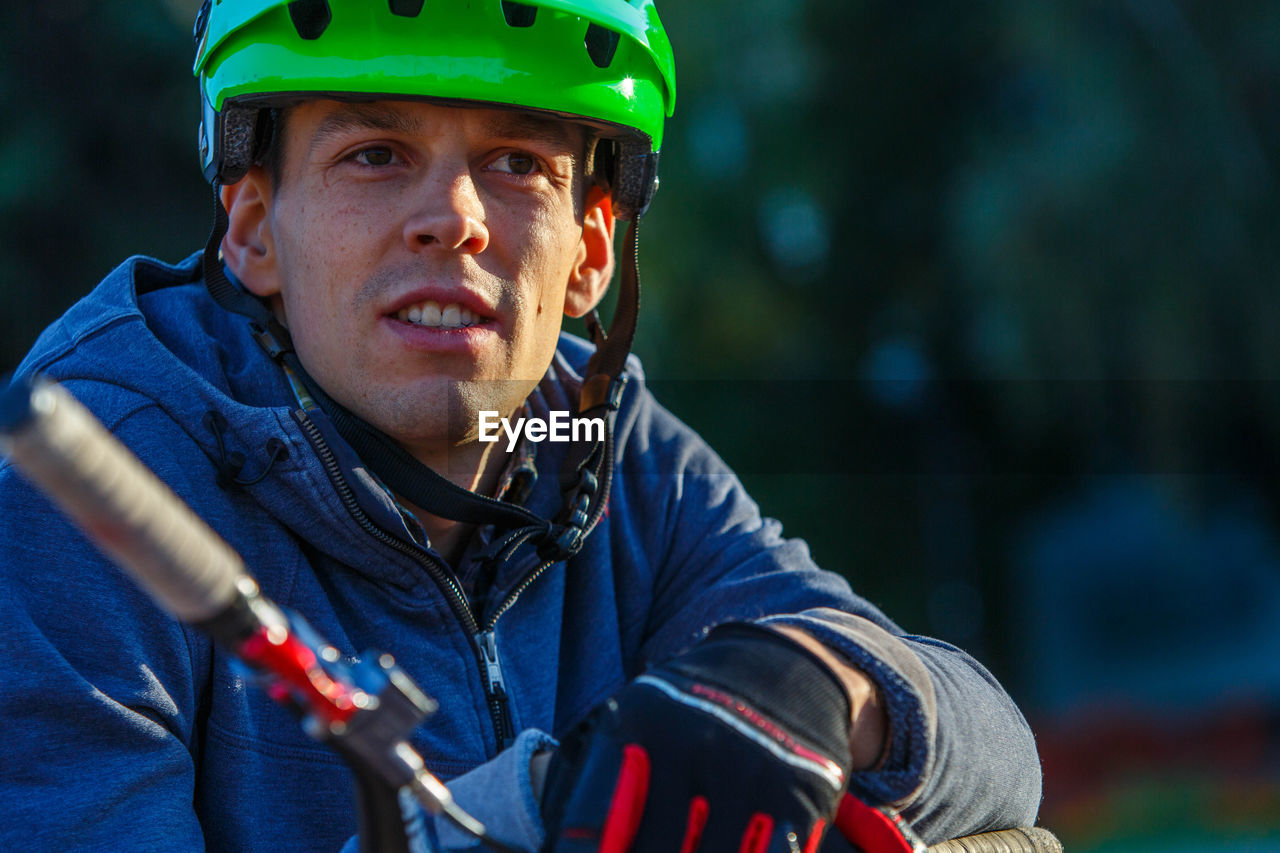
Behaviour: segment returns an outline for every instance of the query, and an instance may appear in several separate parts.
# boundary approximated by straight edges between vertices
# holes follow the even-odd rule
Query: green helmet
[[[418,98],[537,110],[589,124],[614,145],[598,160],[597,177],[611,186],[616,214],[632,220],[643,213],[657,184],[657,153],[661,145],[664,119],[672,113],[676,93],[672,50],[652,0],[386,0],[205,0],[196,23],[195,73],[201,89],[203,110],[199,141],[206,180],[227,184],[242,178],[270,138],[270,110],[312,95],[347,99]]]

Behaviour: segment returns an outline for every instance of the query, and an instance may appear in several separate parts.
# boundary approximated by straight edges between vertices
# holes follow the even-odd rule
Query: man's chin
[[[480,412],[495,411],[505,417],[517,410],[537,383],[523,380],[462,380],[448,379],[415,384],[413,388],[384,392],[377,397],[365,396],[357,414],[404,445],[425,445],[456,448],[478,442]]]

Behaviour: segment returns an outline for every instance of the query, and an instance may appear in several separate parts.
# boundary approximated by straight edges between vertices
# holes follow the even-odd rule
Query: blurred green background
[[[909,630],[951,640],[981,656],[1026,709],[1040,739],[1047,775],[1043,820],[1075,851],[1280,850],[1280,384],[1280,289],[1275,281],[1280,242],[1280,4],[1263,0],[1108,0],[1046,1],[706,0],[664,7],[680,70],[679,101],[663,155],[662,188],[643,230],[644,311],[637,349],[663,402],[701,431],[737,470],[763,507]],[[0,289],[0,358],[11,368],[43,327],[130,253],[177,260],[202,245],[212,217],[195,156],[196,90],[189,74],[195,0],[63,1],[0,8]]]

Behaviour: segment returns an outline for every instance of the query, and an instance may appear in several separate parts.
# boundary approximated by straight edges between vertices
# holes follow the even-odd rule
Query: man
[[[413,743],[503,841],[525,849],[816,850],[847,790],[862,802],[899,808],[927,841],[1033,821],[1039,797],[1039,767],[1026,722],[992,678],[965,653],[906,634],[766,521],[719,458],[651,398],[628,348],[635,317],[634,229],[656,186],[657,149],[676,94],[670,48],[650,1],[601,0],[457,3],[250,0],[206,3],[197,24],[197,69],[204,105],[200,150],[220,204],[208,249],[176,267],[134,257],[44,333],[18,372],[41,371],[63,382],[241,553],[269,596],[304,616],[346,655],[386,649],[441,706]],[[0,604],[5,610],[6,834],[35,848],[338,849],[355,831],[347,771],[199,632],[168,619],[6,467],[0,479],[7,539]],[[617,320],[591,344],[560,334],[561,316],[592,316],[613,275],[617,220],[630,221]],[[511,423],[555,422],[564,413],[592,428],[558,442],[552,428],[515,435]],[[511,441],[493,441],[486,424],[506,418]]]

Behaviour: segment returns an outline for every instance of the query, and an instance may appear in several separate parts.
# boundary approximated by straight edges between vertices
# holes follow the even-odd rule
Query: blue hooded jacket
[[[616,429],[616,463],[608,511],[579,554],[528,579],[537,559],[527,554],[502,567],[470,624],[448,600],[475,580],[467,557],[454,570],[418,541],[391,499],[317,411],[304,411],[280,368],[256,345],[244,320],[213,305],[200,281],[196,256],[176,267],[137,256],[121,266],[42,335],[18,372],[40,371],[60,381],[239,552],[269,597],[302,615],[345,655],[387,650],[440,707],[413,738],[431,770],[448,779],[494,760],[501,743],[491,714],[479,639],[493,639],[515,728],[559,733],[650,665],[680,652],[717,622],[768,619],[802,626],[874,678],[888,703],[891,743],[879,768],[854,775],[850,788],[870,802],[900,805],[926,840],[1033,822],[1041,794],[1035,743],[1019,711],[987,671],[954,646],[906,634],[834,574],[816,568],[803,542],[783,539],[713,450],[652,399],[635,359]],[[8,737],[0,756],[0,836],[8,849],[337,850],[355,831],[351,778],[338,757],[308,736],[203,635],[168,618],[6,463],[0,466],[0,519],[6,544],[0,570],[0,722]],[[590,346],[565,335],[538,393],[549,410],[573,409]],[[525,505],[547,518],[558,508],[561,443],[538,443]],[[239,479],[252,484],[218,486],[217,469],[233,452],[245,456]],[[271,460],[274,439],[288,455]]]

